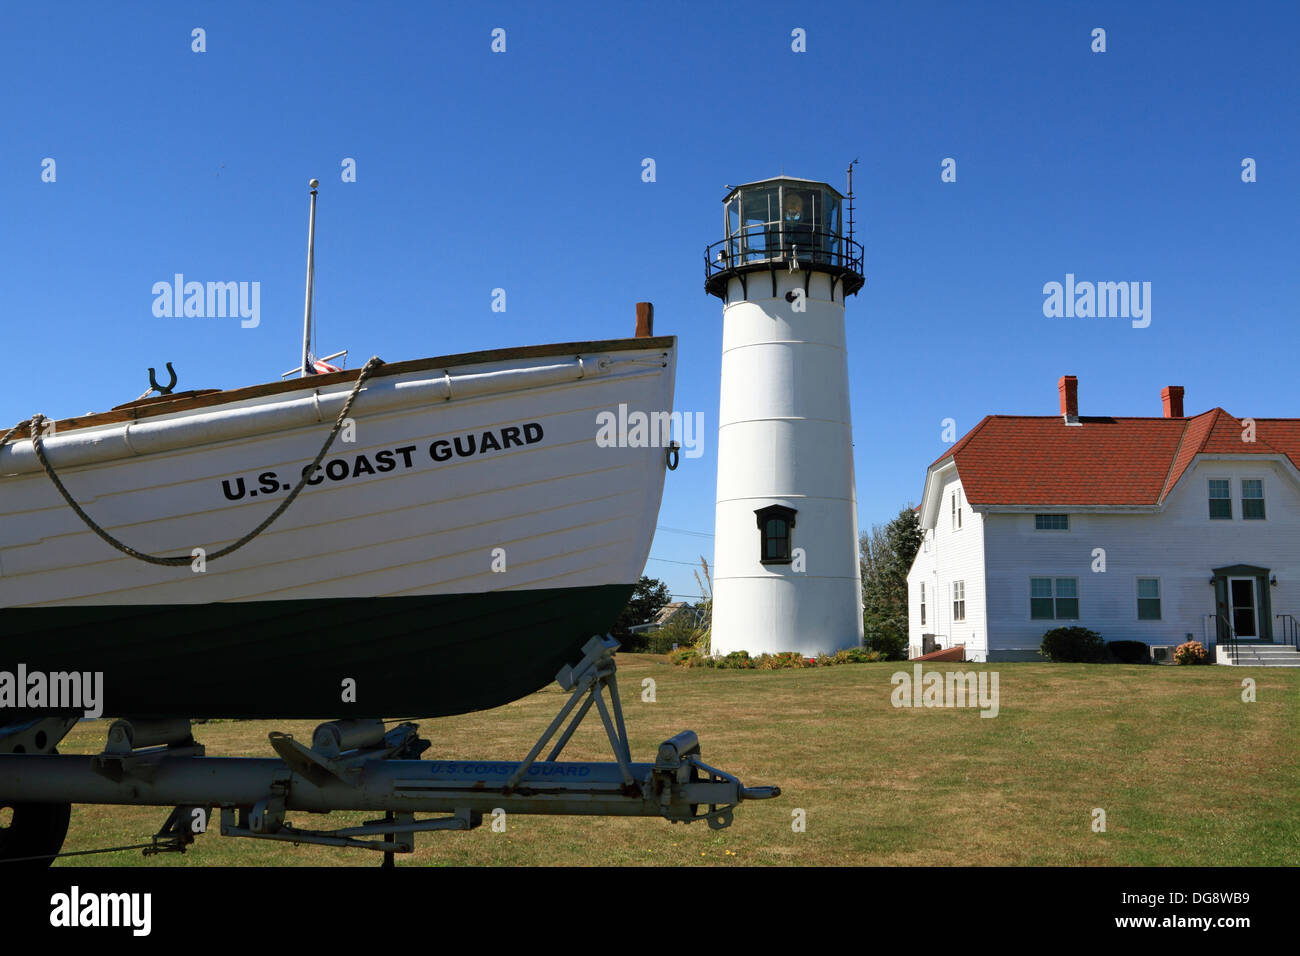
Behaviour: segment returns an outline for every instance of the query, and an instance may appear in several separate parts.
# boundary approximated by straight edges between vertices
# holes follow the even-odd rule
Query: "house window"
[[[1079,616],[1077,578],[1037,578],[1031,578],[1031,619],[1060,620],[1077,620]]]
[[[1265,516],[1265,505],[1261,479],[1242,479],[1242,519],[1264,520]]]
[[[778,505],[773,505],[756,511],[757,525],[760,532],[760,561],[765,564],[790,564],[792,559],[792,530],[795,525],[796,510]]]
[[[920,623],[923,627],[926,623],[926,601],[925,582],[920,582]]]
[[[951,497],[952,525],[954,530],[960,530],[962,527],[962,509],[958,502],[960,491],[954,491]]]
[[[1226,479],[1209,479],[1209,518],[1214,519],[1232,519],[1232,505],[1230,487],[1230,481]]]
[[[965,608],[964,581],[958,581],[953,583],[953,618],[954,622],[965,622]]]
[[[1065,514],[1035,514],[1035,530],[1056,530],[1069,531],[1069,516]]]
[[[1138,577],[1137,582],[1137,602],[1138,620],[1161,620],[1160,584],[1159,579],[1152,577]]]

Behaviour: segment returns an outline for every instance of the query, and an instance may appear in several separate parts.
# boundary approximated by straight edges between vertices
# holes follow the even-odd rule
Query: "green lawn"
[[[697,730],[706,762],[739,776],[747,785],[779,784],[784,794],[776,800],[741,804],[728,831],[643,819],[510,816],[507,830],[419,835],[416,854],[398,857],[398,865],[769,865],[1298,865],[1300,853],[1300,669],[1040,664],[940,665],[932,669],[996,670],[1000,676],[1000,716],[986,720],[977,709],[896,709],[890,704],[891,674],[912,665],[865,664],[787,671],[682,670],[653,655],[620,655],[620,683],[635,760],[651,760],[657,743],[681,729]],[[498,710],[422,723],[423,735],[434,743],[424,757],[520,759],[567,695],[555,686]],[[377,865],[378,853],[219,837],[215,828],[185,853],[143,859],[138,851],[71,858],[60,863],[80,865]],[[76,806],[65,851],[143,842],[162,824],[166,809]],[[218,722],[195,726],[210,755],[270,756],[267,731],[283,729],[308,742],[312,725],[304,723]],[[566,759],[608,759],[608,749],[594,713],[566,752]],[[106,723],[81,723],[60,748],[63,753],[101,751]],[[333,828],[376,814],[290,815],[302,827]],[[641,680],[657,681],[657,703],[641,702]],[[1241,701],[1243,677],[1257,681],[1257,703]],[[1094,807],[1106,812],[1106,833],[1092,831]],[[792,810],[806,812],[806,832],[792,832]]]

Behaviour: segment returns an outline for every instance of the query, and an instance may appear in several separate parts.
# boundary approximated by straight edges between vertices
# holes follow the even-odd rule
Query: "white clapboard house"
[[[925,537],[909,574],[909,642],[912,655],[962,644],[970,661],[1037,660],[1043,634],[1055,626],[1080,624],[1107,639],[1144,641],[1157,659],[1185,640],[1200,640],[1219,662],[1300,664],[1297,642],[1300,590],[1300,419],[1238,418],[1217,407],[1194,416],[1184,416],[1182,386],[1164,388],[1162,417],[1080,416],[1076,377],[1061,377],[1059,416],[987,416],[928,468],[919,514]]]

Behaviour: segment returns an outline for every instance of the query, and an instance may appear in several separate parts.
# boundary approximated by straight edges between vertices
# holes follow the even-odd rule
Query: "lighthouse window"
[[[791,533],[795,523],[796,510],[774,505],[756,511],[757,525],[760,535],[760,559],[762,563],[790,563],[792,559]]]
[[[841,264],[842,251],[840,247],[840,239],[842,234],[841,221],[841,204],[832,194],[825,194],[823,198],[823,212],[818,225],[818,251],[825,260],[835,264]]]
[[[769,258],[769,250],[774,251],[779,248],[779,232],[777,226],[779,215],[779,190],[774,187],[743,189],[740,194],[741,247],[739,251],[743,261],[760,260]]]
[[[711,265],[720,270],[775,261],[788,262],[793,257],[801,261],[824,262],[838,266],[853,265],[846,259],[843,198],[828,185],[782,178],[735,188],[726,201],[724,214],[727,241],[711,252]]]
[[[789,528],[788,523],[785,519],[773,517],[768,519],[765,523],[764,545],[763,560],[769,561],[790,560],[789,536]]]
[[[817,190],[784,186],[782,190],[779,227],[781,252],[782,256],[794,254],[801,259],[814,257],[815,248],[814,234],[821,217],[820,194]]]

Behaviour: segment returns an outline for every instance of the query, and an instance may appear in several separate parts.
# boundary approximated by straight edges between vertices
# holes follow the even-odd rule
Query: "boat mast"
[[[307,264],[302,355],[302,362],[300,370],[300,378],[314,373],[309,364],[309,353],[311,329],[311,315],[313,295],[314,253],[314,229],[318,180],[313,178],[309,183],[310,189],[309,231],[307,253]]]

